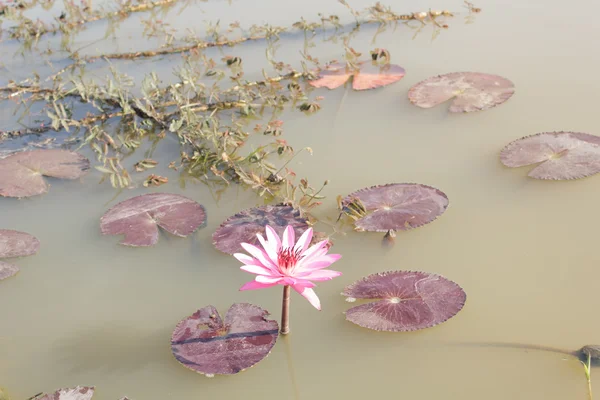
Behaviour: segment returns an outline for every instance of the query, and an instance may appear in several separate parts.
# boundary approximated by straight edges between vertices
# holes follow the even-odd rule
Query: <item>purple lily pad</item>
[[[87,173],[91,165],[87,158],[77,153],[59,149],[38,150],[18,152],[0,160],[0,196],[20,198],[43,194],[48,191],[49,186],[42,176],[73,180],[81,177]]]
[[[525,137],[509,143],[501,152],[500,157],[502,163],[509,167],[519,167],[537,164],[528,174],[531,178],[553,180],[566,180],[583,178],[600,172],[600,137],[584,133],[572,132],[547,132]]]
[[[446,321],[458,313],[464,306],[466,299],[466,294],[459,285],[441,276],[424,272],[402,271],[391,271],[370,275],[346,287],[342,295],[348,297],[347,301],[353,302],[357,299],[381,299],[381,300],[356,306],[346,311],[346,320],[363,327],[379,331],[412,331],[432,327]]]
[[[408,96],[411,103],[422,108],[430,108],[443,103],[454,98],[448,110],[453,113],[478,111],[489,109],[505,102],[515,93],[514,84],[509,80],[500,76],[482,73],[466,72],[459,72],[431,77],[414,85],[408,92]]]
[[[278,337],[278,323],[274,320],[267,320],[268,311],[248,303],[237,303],[232,305],[223,321],[214,306],[206,306],[179,323],[173,332],[171,341],[172,351],[176,359],[184,366],[196,372],[210,376],[217,374],[234,374],[242,371],[256,364],[268,355],[275,344]]]
[[[404,77],[405,71],[402,67],[392,64],[384,64],[382,65],[367,61],[358,62],[359,70],[357,71],[349,69],[345,63],[335,63],[328,66],[319,72],[319,78],[314,80],[309,81],[309,84],[318,88],[325,87],[329,89],[334,89],[345,84],[348,79],[353,78],[352,86],[354,90],[363,90],[376,88],[388,85],[398,81]]]
[[[0,281],[6,279],[15,275],[19,272],[19,268],[15,265],[7,263],[0,261]]]
[[[117,235],[124,234],[125,238],[119,243],[129,246],[151,246],[157,244],[159,237],[158,225],[171,234],[181,237],[185,237],[190,235],[206,222],[206,213],[204,207],[198,203],[186,197],[180,195],[164,193],[152,193],[134,197],[119,203],[112,208],[101,217],[101,232],[105,235]]]
[[[40,243],[38,239],[31,235],[26,233],[12,230],[4,230],[0,229],[0,258],[8,258],[28,256],[36,253],[39,249]],[[0,262],[0,281],[15,275],[20,269],[15,265],[4,262]]]
[[[231,254],[244,251],[240,244],[243,242],[258,245],[257,233],[264,234],[265,226],[269,225],[274,228],[278,235],[282,235],[287,225],[292,225],[298,238],[305,230],[309,228],[308,221],[300,215],[299,211],[290,206],[282,205],[254,207],[253,208],[242,211],[225,220],[217,230],[213,233],[213,243],[216,248],[224,253]]]
[[[91,400],[93,396],[95,389],[94,387],[78,386],[74,388],[66,388],[58,390],[52,394],[46,394],[41,397],[36,397],[35,400]]]
[[[445,211],[449,203],[448,197],[438,189],[425,185],[413,183],[399,183],[375,186],[359,190],[345,197],[342,201],[342,206],[347,207],[350,202],[357,198],[361,201],[366,210],[366,214],[356,219],[354,223],[357,229],[364,231],[383,232],[409,229],[419,227],[433,221]]]

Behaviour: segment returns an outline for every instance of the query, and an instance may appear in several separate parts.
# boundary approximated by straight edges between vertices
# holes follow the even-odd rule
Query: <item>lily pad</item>
[[[0,261],[0,281],[6,279],[15,275],[19,272],[19,268],[15,265],[7,263]]]
[[[464,306],[466,299],[466,294],[459,285],[441,276],[424,272],[402,271],[391,271],[370,275],[346,287],[342,295],[348,297],[347,301],[354,301],[358,299],[381,299],[381,300],[356,306],[346,311],[346,319],[360,326],[379,331],[412,331],[432,327],[446,321],[458,313]]]
[[[87,173],[90,167],[90,161],[82,155],[77,153],[59,149],[38,150],[18,152],[0,160],[0,196],[22,198],[47,193],[49,186],[42,176],[64,179],[78,179]]]
[[[342,210],[355,219],[354,223],[357,229],[363,231],[384,232],[416,228],[431,222],[444,213],[449,203],[448,197],[438,189],[425,185],[413,183],[399,183],[375,186],[359,190],[345,197],[342,201]],[[364,208],[352,214],[352,203],[358,199]]]
[[[186,197],[180,195],[164,193],[153,193],[134,197],[119,203],[112,208],[101,217],[101,232],[105,235],[117,235],[124,234],[125,238],[119,243],[129,246],[151,246],[158,242],[159,235],[158,226],[172,234],[181,237],[186,237],[194,232],[206,222],[206,213],[204,207],[198,203]]]
[[[231,254],[244,251],[240,243],[258,244],[257,233],[264,233],[266,225],[270,225],[277,233],[281,237],[287,225],[291,225],[294,229],[296,237],[300,237],[303,232],[309,228],[308,221],[300,215],[299,211],[290,206],[282,205],[254,207],[253,208],[242,211],[232,216],[223,222],[219,228],[213,233],[213,243],[216,248],[224,253]]]
[[[408,92],[408,96],[411,103],[422,108],[430,108],[453,99],[448,111],[455,113],[479,111],[489,109],[505,102],[515,93],[514,84],[509,80],[500,76],[482,73],[466,72],[459,72],[431,77],[414,85]]]
[[[352,70],[344,63],[335,63],[328,66],[319,72],[319,78],[314,80],[309,81],[309,84],[318,88],[325,87],[329,89],[334,89],[345,84],[348,79],[353,78],[352,86],[354,90],[363,90],[376,88],[388,85],[398,81],[404,77],[405,71],[402,67],[392,64],[379,64],[369,61],[358,62],[359,70]]]
[[[237,303],[232,305],[223,321],[215,307],[211,306],[204,307],[189,317],[181,321],[174,330],[171,341],[172,351],[176,359],[186,367],[196,372],[210,376],[217,374],[234,374],[244,370],[256,364],[268,355],[275,344],[278,337],[278,321],[265,319],[269,314],[266,310],[248,303]]]
[[[584,133],[572,132],[547,132],[525,137],[512,142],[501,151],[500,160],[507,167],[519,167],[537,164],[528,174],[531,178],[553,180],[565,180],[583,178],[600,172],[600,137]]]
[[[58,390],[52,394],[46,394],[41,397],[35,397],[35,400],[88,400],[92,399],[95,389],[94,387],[78,386],[74,388],[66,388]]]
[[[36,253],[39,249],[40,243],[38,239],[31,235],[26,233],[12,230],[4,230],[0,229],[0,258],[8,258],[28,256]],[[10,277],[18,273],[19,268],[15,265],[0,261],[0,281]]]

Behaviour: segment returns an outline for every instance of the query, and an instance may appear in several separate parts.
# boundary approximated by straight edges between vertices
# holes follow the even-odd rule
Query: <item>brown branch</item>
[[[38,38],[43,35],[52,33],[56,33],[60,31],[67,32],[72,29],[82,26],[88,23],[106,19],[110,19],[116,17],[125,17],[132,13],[147,11],[157,7],[169,5],[179,0],[161,0],[157,1],[152,1],[147,3],[143,3],[131,6],[126,6],[121,9],[103,14],[89,15],[72,22],[68,21],[62,21],[58,24],[50,27],[40,26],[36,29],[30,32],[32,34]],[[11,38],[17,39],[21,36],[16,32],[11,32]]]
[[[85,58],[86,61],[94,60],[102,58],[113,59],[129,59],[144,58],[170,54],[184,53],[199,49],[211,48],[212,47],[233,46],[244,42],[265,39],[268,35],[259,35],[255,36],[243,37],[238,39],[213,42],[200,42],[189,45],[163,49],[123,53],[112,53],[95,56],[90,56]]]
[[[108,120],[112,118],[121,117],[128,115],[120,110],[119,112],[100,114],[86,117],[80,120],[70,120],[72,119],[62,120],[67,126],[72,127],[88,126],[94,123]],[[41,134],[50,131],[57,131],[50,125],[40,125],[42,126],[31,128],[26,128],[18,130],[8,131],[4,131],[0,130],[0,142],[1,142],[7,139],[11,139],[32,134]]]
[[[234,46],[249,41],[263,40],[273,35],[268,33],[263,35],[255,35],[229,40],[224,40],[213,42],[198,42],[190,45],[152,50],[122,53],[112,53],[95,56],[89,56],[84,59],[87,61],[96,60],[101,58],[112,59],[132,59],[153,57],[162,55],[186,53],[195,50],[215,47]],[[437,24],[436,18],[442,16],[454,16],[450,11],[433,11],[405,14],[395,14],[389,11],[372,9],[370,10],[376,13],[377,17],[360,22],[360,24],[365,24],[389,22],[400,20],[404,21],[415,20],[423,22],[428,18],[435,24]]]

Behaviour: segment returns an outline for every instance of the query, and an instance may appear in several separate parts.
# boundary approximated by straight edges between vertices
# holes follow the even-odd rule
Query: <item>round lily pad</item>
[[[309,228],[308,221],[300,215],[299,211],[290,206],[282,205],[269,205],[253,208],[242,211],[225,220],[217,230],[213,233],[213,243],[216,248],[224,253],[231,254],[244,251],[240,243],[258,244],[257,233],[265,233],[265,225],[270,225],[277,233],[281,237],[287,225],[291,225],[294,229],[296,237],[300,237],[303,232]]]
[[[328,66],[319,72],[319,78],[314,80],[309,81],[309,84],[317,88],[324,87],[330,89],[334,89],[345,84],[348,79],[353,78],[352,86],[354,90],[363,90],[376,88],[388,85],[398,81],[404,77],[405,71],[402,67],[392,64],[379,64],[369,61],[363,61],[358,63],[359,70],[352,70],[344,63],[335,63]]]
[[[12,230],[6,230],[0,229],[0,258],[8,258],[28,256],[36,253],[39,249],[40,243],[38,239],[31,235],[26,233]],[[19,268],[15,265],[0,261],[0,280],[8,278],[18,273]]]
[[[78,386],[74,388],[68,388],[60,389],[55,392],[51,394],[46,394],[41,397],[35,397],[34,400],[91,400],[93,396],[95,389],[94,387]]]
[[[505,166],[512,167],[519,167],[537,164],[527,175],[533,178],[551,180],[566,180],[583,178],[600,172],[600,137],[584,133],[572,132],[547,132],[525,137],[509,143],[501,152],[500,159]]]
[[[438,189],[425,185],[413,183],[399,183],[375,186],[359,190],[345,197],[342,201],[342,209],[348,209],[350,204],[358,198],[365,210],[354,215],[355,220],[354,224],[358,230],[381,232],[404,230],[419,227],[433,221],[445,211],[449,203],[448,197]]]
[[[196,372],[210,376],[217,374],[234,374],[244,370],[256,364],[268,355],[275,344],[278,337],[278,321],[265,319],[270,314],[265,310],[255,305],[244,303],[236,303],[231,306],[223,321],[214,306],[206,306],[179,323],[173,332],[171,342],[172,351],[176,359],[186,367]]]
[[[453,98],[453,100],[449,108],[449,112],[462,113],[484,110],[494,107],[507,101],[514,93],[514,84],[509,80],[500,76],[482,73],[466,72],[456,72],[432,77],[418,83],[409,90],[408,95],[410,102],[422,108],[430,108],[443,103]]]
[[[112,208],[101,217],[101,233],[107,235],[119,235],[124,234],[125,238],[119,243],[123,245],[134,246],[150,246],[158,243],[159,233],[158,228],[159,226],[171,234],[182,237],[190,235],[206,222],[206,213],[204,207],[198,203],[186,197],[180,195],[164,193],[153,193],[134,197],[119,203]]]
[[[449,319],[458,313],[464,306],[466,299],[466,294],[459,285],[441,276],[424,272],[402,271],[391,271],[370,275],[346,287],[342,295],[348,297],[347,301],[354,301],[358,299],[380,299],[380,300],[356,306],[346,311],[346,319],[360,326],[379,331],[412,331],[432,327]]]
[[[91,166],[88,159],[82,155],[77,153],[59,149],[44,149],[38,150],[18,152],[0,160],[0,196],[20,198],[43,194],[48,191],[49,186],[42,176],[64,179],[76,179],[86,174]]]

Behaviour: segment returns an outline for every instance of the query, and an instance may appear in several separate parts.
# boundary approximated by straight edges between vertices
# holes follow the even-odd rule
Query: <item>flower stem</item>
[[[289,314],[290,294],[291,288],[289,285],[285,285],[283,291],[282,308],[281,325],[280,334],[284,335],[288,334],[290,330],[289,327]]]
[[[589,399],[591,400],[593,399],[592,395],[591,378],[591,354],[588,354],[587,363],[584,363],[584,367],[586,375],[588,385],[588,389]]]

